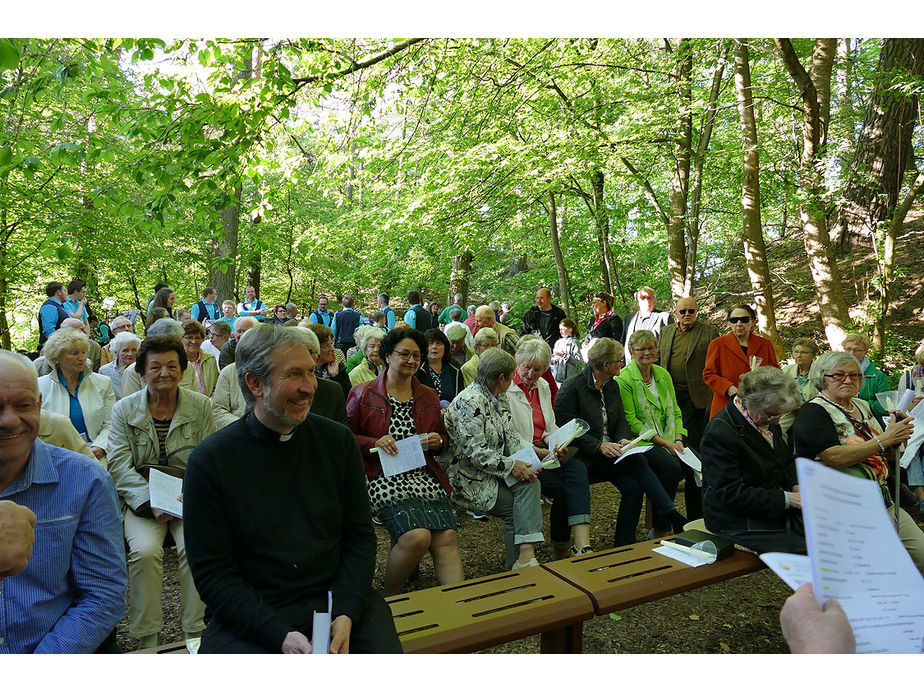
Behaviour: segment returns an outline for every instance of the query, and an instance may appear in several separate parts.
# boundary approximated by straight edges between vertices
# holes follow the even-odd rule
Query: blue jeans
[[[912,459],[907,470],[908,478],[908,485],[911,487],[920,486],[924,486],[924,444]]]
[[[543,470],[539,475],[542,493],[553,501],[550,513],[550,524],[551,546],[559,548],[568,548],[571,543],[571,526],[590,523],[590,492],[586,466],[578,459],[573,458],[565,462],[560,468]]]
[[[519,482],[510,487],[499,478],[497,498],[493,507],[486,514],[502,518],[504,528],[504,542],[508,569],[512,567],[519,555],[518,545],[526,543],[540,543],[544,541],[542,530],[542,516],[540,500],[540,483],[536,481],[530,482]]]
[[[635,543],[636,538],[635,534],[639,519],[644,495],[647,494],[652,504],[655,517],[668,515],[677,508],[672,499],[666,492],[652,471],[643,455],[639,454],[627,458],[614,465],[612,460],[597,454],[588,467],[589,476],[592,481],[608,481],[618,488],[621,495],[614,537],[614,546],[621,546]]]

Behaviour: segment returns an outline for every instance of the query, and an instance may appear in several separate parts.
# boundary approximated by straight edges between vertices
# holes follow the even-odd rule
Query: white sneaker
[[[524,564],[522,564],[517,560],[512,567],[511,570],[517,570],[529,567],[538,566],[539,564],[536,558],[532,558],[531,560]]]
[[[569,550],[570,557],[576,557],[585,555],[594,552],[590,546],[585,546],[579,549],[576,546],[572,545]]]

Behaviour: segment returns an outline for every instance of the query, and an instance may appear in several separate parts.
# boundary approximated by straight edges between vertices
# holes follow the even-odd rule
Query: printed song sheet
[[[183,480],[155,469],[150,469],[148,486],[151,508],[167,513],[178,518],[182,518],[183,507],[181,501],[176,499],[182,494]]]
[[[816,599],[821,603],[833,598],[842,605],[853,628],[859,653],[921,653],[924,639],[924,577],[919,573],[900,540],[876,482],[853,477],[804,458],[797,458],[797,465],[808,549],[812,570],[812,581]]]
[[[386,477],[393,476],[417,468],[425,466],[426,462],[420,440],[418,436],[412,436],[395,442],[399,452],[394,456],[381,449],[377,450],[382,465],[383,473]]]
[[[542,468],[542,464],[537,455],[532,445],[530,444],[510,455],[511,460],[518,460],[528,464],[531,472],[536,472]],[[519,480],[514,477],[512,472],[504,479],[508,487],[515,485]]]

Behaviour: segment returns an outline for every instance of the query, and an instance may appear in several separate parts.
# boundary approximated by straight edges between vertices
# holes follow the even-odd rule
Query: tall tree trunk
[[[692,92],[691,79],[693,60],[693,48],[689,38],[681,38],[677,48],[675,61],[676,80],[675,91],[678,101],[678,112],[675,126],[674,165],[670,211],[667,230],[668,236],[668,261],[671,291],[675,299],[682,297],[684,293],[687,270],[685,227],[689,189],[692,141]]]
[[[775,310],[771,279],[762,231],[760,204],[759,157],[756,125],[753,103],[747,39],[735,39],[734,47],[736,96],[743,144],[742,228],[747,269],[757,308],[760,331],[773,342],[779,354],[780,346],[775,319]]]
[[[595,229],[597,238],[601,281],[606,291],[613,296],[614,290],[613,272],[615,267],[611,267],[610,256],[607,252],[609,228],[608,219],[604,205],[604,190],[605,180],[603,171],[598,169],[591,172],[592,202],[594,214]]]
[[[454,295],[458,293],[463,296],[461,305],[466,306],[468,302],[469,285],[473,255],[471,251],[466,250],[452,257],[451,264],[451,271],[449,291],[449,296],[447,300],[447,305],[451,305]]]
[[[899,193],[912,149],[911,138],[917,112],[917,99],[890,87],[896,78],[906,79],[924,76],[924,38],[886,38],[883,42],[875,79],[844,195],[845,200],[837,222],[836,235],[842,247],[875,229],[876,224],[890,218],[898,201]]]
[[[548,212],[549,218],[551,242],[555,260],[561,299],[565,313],[570,315],[572,310],[572,303],[570,287],[570,282],[560,246],[558,213],[555,192],[548,191],[548,202],[545,206]]]
[[[236,289],[236,269],[237,263],[241,199],[242,195],[242,186],[238,183],[231,192],[233,202],[220,211],[221,227],[217,235],[213,236],[209,261],[209,272],[208,285],[216,289],[219,300],[225,300],[232,297],[237,298]],[[250,79],[253,73],[253,53],[249,50],[245,54],[243,67],[236,77],[235,82]],[[261,53],[257,48],[257,61],[259,65]]]
[[[842,188],[846,185],[853,153],[854,139],[853,134],[855,123],[855,119],[853,103],[853,47],[851,38],[838,39],[837,50],[837,119],[840,131],[837,147],[838,175]]]
[[[839,349],[849,321],[847,306],[842,289],[842,280],[837,263],[832,261],[824,202],[826,190],[822,175],[823,168],[821,157],[825,125],[823,115],[830,112],[830,83],[836,39],[817,39],[813,53],[811,70],[807,72],[802,65],[789,39],[775,39],[784,64],[799,89],[803,104],[802,144],[800,174],[801,197],[800,212],[804,243],[815,289],[816,298],[829,346]],[[820,84],[826,81],[826,88],[819,89]]]
[[[880,267],[881,287],[878,304],[878,314],[874,334],[873,347],[883,355],[885,354],[885,334],[892,293],[892,284],[894,280],[894,253],[895,243],[898,233],[911,206],[924,187],[924,171],[921,171],[916,177],[908,193],[896,209],[892,219],[886,230],[883,242],[883,250],[880,260]]]
[[[684,279],[683,296],[692,296],[698,252],[698,241],[700,230],[700,222],[703,174],[706,156],[716,117],[718,98],[721,90],[722,80],[727,61],[729,43],[723,39],[719,39],[720,46],[717,67],[714,73],[709,97],[704,114],[697,147],[692,153],[693,170],[691,175],[689,211],[687,215],[687,229],[688,243],[686,259],[686,275]]]

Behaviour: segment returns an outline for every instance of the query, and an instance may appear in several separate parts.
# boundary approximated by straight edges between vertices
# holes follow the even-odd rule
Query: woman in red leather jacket
[[[450,487],[445,473],[435,457],[448,447],[448,437],[443,424],[438,396],[434,390],[421,384],[414,375],[427,350],[427,342],[422,333],[412,328],[397,328],[389,332],[381,341],[380,354],[386,370],[374,380],[359,384],[351,389],[347,402],[348,423],[362,452],[369,485],[370,506],[392,536],[393,545],[390,551],[384,578],[384,592],[386,596],[399,593],[427,550],[432,554],[438,583],[442,585],[462,581],[464,573],[456,541],[456,516],[449,499]],[[425,466],[390,475],[384,473],[378,450],[390,455],[398,454],[397,441],[418,436],[424,450]]]

